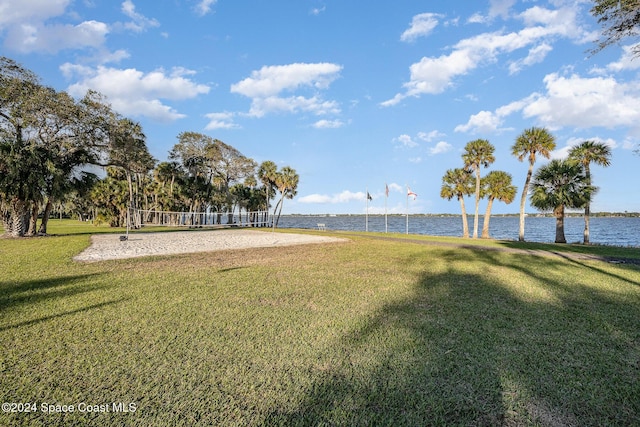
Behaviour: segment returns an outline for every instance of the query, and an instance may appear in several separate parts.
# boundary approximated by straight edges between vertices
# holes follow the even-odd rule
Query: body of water
[[[606,245],[640,247],[640,217],[591,217],[590,222],[590,243]],[[365,215],[315,216],[294,216],[281,216],[279,227],[286,228],[316,229],[318,223],[324,223],[329,230],[357,231],[365,231]],[[408,233],[414,234],[462,237],[462,220],[460,216],[437,216],[409,215]],[[525,241],[548,243],[555,241],[555,217],[527,217],[525,224]],[[518,240],[519,222],[518,216],[492,216],[490,222],[490,237],[495,239]],[[565,236],[568,243],[578,243],[583,241],[584,219],[580,217],[565,218]],[[405,233],[407,221],[405,216],[392,215],[387,217],[387,232]],[[385,232],[385,215],[368,215],[368,232]],[[469,216],[469,234],[473,235],[473,217]],[[477,234],[481,234],[483,219],[481,215]]]

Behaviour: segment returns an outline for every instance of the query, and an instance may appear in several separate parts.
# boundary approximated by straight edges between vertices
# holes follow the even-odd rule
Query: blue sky
[[[461,166],[464,144],[478,138],[488,139],[496,148],[496,162],[488,169],[509,171],[520,190],[528,168],[509,153],[514,140],[526,127],[545,126],[557,137],[556,158],[564,157],[570,146],[587,139],[609,143],[613,154],[610,168],[593,167],[594,183],[600,187],[591,211],[639,211],[640,156],[633,154],[640,141],[640,59],[631,60],[628,46],[614,46],[592,57],[587,53],[601,30],[589,12],[592,2],[577,0],[532,0],[359,2],[331,0],[145,0],[0,0],[0,52],[37,73],[46,84],[80,97],[90,88],[105,94],[117,112],[142,123],[152,155],[164,161],[181,131],[201,132],[224,141],[258,162],[269,160],[295,168],[301,177],[297,196],[285,204],[285,213],[365,213],[366,190],[370,192],[369,213],[385,212],[385,183],[389,184],[388,213],[405,213],[407,185],[419,196],[408,204],[411,213],[459,213],[459,202],[439,198],[441,179],[447,169]],[[512,204],[495,203],[493,213],[518,213],[519,198]]]

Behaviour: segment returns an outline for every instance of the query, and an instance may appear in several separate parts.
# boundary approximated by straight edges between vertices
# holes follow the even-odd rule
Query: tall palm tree
[[[269,207],[271,196],[270,191],[275,184],[275,179],[277,175],[277,165],[272,161],[264,161],[259,165],[258,172],[258,177],[264,186],[266,190],[266,205],[265,207],[266,215],[264,219],[265,223],[268,221],[268,215]]]
[[[591,196],[592,189],[587,180],[582,165],[576,162],[559,160],[555,159],[546,165],[539,168],[534,177],[531,202],[534,207],[540,210],[552,210],[556,219],[556,243],[566,243],[564,227],[565,208],[580,208],[586,204]]]
[[[529,166],[524,186],[522,192],[520,207],[519,234],[519,241],[524,241],[525,215],[525,206],[537,153],[548,159],[552,151],[556,148],[555,137],[545,128],[533,127],[524,131],[517,138],[512,148],[512,154],[517,157],[520,162],[528,157]]]
[[[580,144],[572,148],[569,152],[569,159],[579,162],[583,166],[588,185],[592,185],[590,169],[590,162],[607,168],[610,164],[611,152],[610,148],[606,144],[592,141],[585,141]],[[585,225],[583,237],[584,237],[584,244],[589,244],[590,240],[589,236],[590,232],[589,222],[590,216],[590,199],[585,205],[585,210],[584,217]]]
[[[488,140],[478,139],[468,143],[465,147],[465,151],[462,156],[464,163],[464,168],[469,171],[475,173],[475,206],[474,225],[473,238],[477,238],[478,236],[479,209],[480,189],[481,175],[480,177],[480,170],[482,166],[487,167],[495,161],[494,153],[495,148]]]
[[[274,209],[274,216],[277,209],[278,213],[273,224],[273,228],[277,227],[282,210],[283,204],[285,198],[292,199],[297,193],[297,188],[299,181],[299,176],[293,168],[285,166],[276,175],[275,184],[281,194],[280,200],[279,200]]]
[[[473,194],[474,190],[473,185],[473,178],[469,172],[462,168],[448,169],[442,179],[442,184],[440,196],[450,201],[453,197],[457,197],[461,205],[462,218],[463,224],[463,238],[469,238],[469,231],[466,211],[464,201],[464,196]]]
[[[512,178],[509,173],[501,171],[491,171],[483,180],[483,196],[488,196],[488,201],[483,223],[482,238],[489,238],[489,227],[492,205],[494,200],[499,200],[509,205],[514,200],[517,189],[512,183]]]

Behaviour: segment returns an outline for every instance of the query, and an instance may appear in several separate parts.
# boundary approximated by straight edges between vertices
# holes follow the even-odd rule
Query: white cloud
[[[485,33],[459,41],[453,48],[452,52],[436,57],[425,57],[410,66],[410,80],[403,84],[404,91],[381,103],[382,106],[394,106],[407,97],[417,97],[424,94],[440,94],[452,86],[456,78],[466,75],[480,66],[496,62],[500,56],[533,45],[538,45],[529,52],[529,56],[517,64],[516,68],[532,64],[542,59],[551,47],[550,40],[560,37],[580,42],[584,42],[587,32],[577,22],[577,7],[567,7],[551,10],[535,6],[522,13],[519,17],[526,25],[520,31],[507,33],[499,32]]]
[[[310,112],[316,115],[337,114],[341,111],[336,101],[325,101],[315,96],[310,98],[306,98],[302,96],[284,98],[275,96],[264,98],[254,98],[248,115],[255,117],[262,117],[270,113],[287,113]]]
[[[8,30],[4,43],[9,49],[23,53],[40,52],[53,54],[65,49],[97,48],[104,45],[105,38],[109,31],[108,26],[104,23],[96,21],[86,21],[76,25],[55,25],[31,24],[25,23],[13,26]]]
[[[402,33],[400,40],[404,42],[412,42],[420,37],[427,36],[438,24],[438,20],[442,15],[431,13],[423,13],[414,16],[409,28]]]
[[[498,108],[495,112],[483,111],[471,116],[466,124],[457,126],[454,130],[456,132],[481,133],[494,133],[506,130],[508,128],[501,128],[504,122],[504,118],[516,112],[520,111],[533,100],[539,96],[538,94],[534,94],[524,99],[519,100]]]
[[[313,124],[314,129],[315,128],[322,129],[333,129],[342,127],[346,124],[343,121],[339,120],[330,120],[322,119]]]
[[[302,203],[311,204],[335,204],[346,203],[354,201],[365,201],[366,196],[364,192],[353,192],[346,190],[338,194],[331,195],[313,194],[299,198],[298,202]]]
[[[53,17],[62,15],[72,0],[23,0],[19,1],[11,0],[0,0],[0,30],[5,29],[24,22],[28,22],[32,24],[41,23]]]
[[[475,13],[467,19],[467,23],[472,23],[482,24],[487,22],[488,18],[479,13]]]
[[[505,117],[520,111],[524,118],[535,119],[540,125],[553,129],[568,127],[579,129],[587,129],[595,127],[613,128],[620,127],[629,127],[634,134],[640,134],[640,82],[620,83],[611,77],[584,78],[577,75],[566,77],[553,73],[545,76],[546,94],[534,93],[525,98],[500,107],[493,112],[483,111],[471,116],[468,122],[455,128],[456,132],[490,133],[500,131]]]
[[[429,150],[429,154],[431,155],[435,155],[445,153],[453,149],[452,145],[444,141],[439,141],[434,147],[430,147]]]
[[[90,89],[95,90],[105,95],[116,111],[127,116],[146,116],[161,121],[170,121],[185,117],[172,108],[162,103],[160,99],[173,100],[180,100],[189,99],[209,92],[209,86],[196,83],[185,77],[193,72],[180,68],[175,68],[168,75],[164,70],[160,69],[147,73],[134,69],[119,69],[102,66],[94,68],[66,63],[60,67],[67,78],[76,77],[79,81],[69,86],[68,91],[72,96],[82,96]]]
[[[211,8],[217,3],[217,0],[200,0],[194,8],[196,12],[199,16],[203,16],[206,15],[211,12]]]
[[[130,0],[126,0],[122,3],[121,8],[122,12],[128,17],[132,19],[132,21],[125,23],[124,27],[135,32],[142,32],[151,27],[156,27],[160,25],[158,21],[151,18],[147,18],[143,15],[137,12],[136,12],[134,3]]]
[[[67,23],[53,22],[53,20],[64,18],[68,7],[73,3],[69,0],[23,0],[19,2],[4,0],[0,0],[0,30],[5,33],[4,46],[10,50],[25,53],[38,52],[52,54],[68,49],[83,49],[90,48],[100,51],[100,56],[111,55],[104,48],[106,37],[114,29],[123,28],[137,32],[141,32],[151,27],[159,26],[158,20],[148,18],[137,12],[133,0],[125,0],[121,5],[121,12],[131,19],[131,22],[110,24],[94,20],[88,20],[77,23]],[[109,61],[100,60],[96,62],[104,63]]]
[[[264,66],[260,70],[252,72],[250,77],[231,85],[231,93],[238,93],[251,98],[272,96],[286,90],[294,90],[302,86],[313,87],[317,89],[325,89],[338,77],[342,67],[338,65],[329,63],[295,63],[293,64],[278,66]]]
[[[281,66],[267,66],[252,72],[250,77],[231,85],[231,93],[238,93],[252,99],[249,115],[256,117],[261,117],[269,113],[278,113],[282,112],[295,113],[303,111],[319,115],[340,113],[338,102],[323,100],[318,91],[327,89],[332,82],[339,77],[342,66],[329,63],[295,63]],[[316,95],[309,97],[299,96],[280,97],[281,92],[290,92],[304,89],[312,89]]]
[[[636,57],[633,51],[634,46],[632,45],[622,47],[623,53],[619,60],[615,62],[610,63],[606,67],[608,71],[616,72],[620,72],[626,70],[635,70],[640,69],[640,59]]]
[[[484,133],[491,133],[497,131],[502,123],[501,117],[489,111],[480,111],[478,114],[472,115],[467,123],[463,125],[459,125],[455,127],[454,131],[457,132]]]
[[[224,112],[222,113],[210,113],[205,115],[206,118],[210,119],[210,122],[205,126],[205,130],[228,129],[236,129],[241,127],[233,121],[235,114],[230,112]]]
[[[467,21],[469,23],[480,23],[478,24],[491,23],[497,16],[505,19],[509,18],[510,11],[511,7],[515,4],[516,0],[490,0],[490,8],[487,16],[485,16],[480,13],[476,13],[471,16]]]
[[[445,136],[444,134],[436,130],[429,132],[419,132],[415,138],[414,138],[407,134],[403,134],[393,139],[392,142],[401,147],[410,149],[418,147],[420,145],[416,140],[416,139],[427,142],[430,142],[437,138]],[[440,141],[435,146],[428,148],[428,153],[430,156],[443,153],[448,151],[453,147],[445,141]],[[409,162],[414,163],[420,163],[423,159],[420,157],[409,158]]]
[[[516,3],[516,0],[490,0],[490,6],[489,15],[491,18],[498,17],[498,16],[504,19],[508,19],[511,7]]]
[[[331,195],[323,194],[312,194],[295,199],[300,203],[307,204],[340,204],[354,202],[365,202],[366,198],[366,192],[354,192],[347,190],[345,190],[339,193]],[[406,196],[407,192],[406,186],[402,186],[395,183],[388,183],[389,193],[396,192]],[[388,212],[405,212],[404,204],[397,209],[390,206]],[[380,192],[377,193],[369,192],[373,199],[377,199],[379,197],[384,197],[384,189]],[[385,211],[377,212],[375,207],[370,206],[370,213],[382,213]]]
[[[93,58],[91,62],[102,64],[113,63],[117,63],[125,59],[130,58],[130,54],[125,50],[121,49],[113,52],[103,51],[100,49]]]
[[[406,194],[406,190],[405,187],[400,185],[396,183],[392,183],[388,184],[389,191],[398,192],[404,194]]]
[[[602,77],[592,78],[583,78],[577,75],[573,75],[567,78],[555,73],[547,75],[544,79],[547,91],[546,95],[538,96],[523,108],[523,116],[527,118],[536,117],[544,126],[557,127],[571,126],[584,129],[599,126],[607,128],[625,126],[640,130],[640,84],[636,82],[630,83],[618,83],[615,79]]]
[[[418,134],[418,138],[427,142],[430,142],[437,138],[441,138],[447,135],[436,130],[433,131],[427,133],[425,132],[419,132]]]
[[[577,16],[579,8],[570,6],[556,9],[549,9],[537,6],[535,6],[523,12],[520,17],[527,27],[523,31],[528,35],[536,39],[545,36],[561,36],[581,42],[584,42],[584,37],[589,33],[586,29],[579,25]]]
[[[547,43],[543,43],[529,50],[528,56],[522,59],[512,62],[509,66],[509,74],[517,74],[520,70],[526,66],[530,66],[534,64],[543,62],[549,52],[554,49]]]
[[[317,16],[326,11],[326,6],[322,6],[321,8],[313,8],[310,13],[313,15]]]
[[[419,144],[412,139],[412,137],[406,134],[403,134],[393,139],[393,142],[398,144],[406,148],[414,148],[418,146]]]

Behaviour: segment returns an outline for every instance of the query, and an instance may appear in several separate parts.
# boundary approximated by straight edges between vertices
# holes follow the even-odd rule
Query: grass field
[[[89,244],[90,232],[109,230],[66,221],[51,221],[50,231],[60,235],[25,239],[0,239],[0,401],[17,403],[0,413],[0,425],[173,425],[349,425],[513,425],[574,426],[640,425],[640,267],[565,256],[544,256],[546,250],[640,259],[639,249],[482,242],[472,247],[467,240],[395,235],[392,241],[380,235],[349,234],[350,243],[278,247],[80,264],[71,259]],[[497,250],[503,247],[540,250],[539,255]]]

